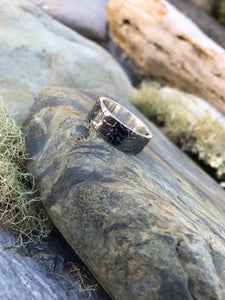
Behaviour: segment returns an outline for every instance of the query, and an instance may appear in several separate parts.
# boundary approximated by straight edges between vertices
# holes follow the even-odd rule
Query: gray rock
[[[82,92],[73,89],[51,88],[44,90],[36,99],[24,128],[27,139],[27,149],[32,159],[27,166],[37,177],[44,204],[54,222],[67,241],[109,293],[116,299],[176,299],[225,299],[225,294],[225,193],[214,181],[182,153],[129,103],[120,101],[145,121],[153,133],[154,138],[141,154],[135,157],[116,150],[102,140],[88,124],[87,115],[98,96],[96,92]]]
[[[83,35],[89,38],[102,40],[106,38],[107,32],[107,26],[105,10],[105,6],[108,0],[95,0],[93,1],[87,0],[30,0],[37,5],[49,14],[64,24],[72,28]]]
[[[89,299],[94,300],[109,300],[109,298],[102,290],[100,286],[96,289],[96,293],[85,291],[79,284],[75,282],[76,278],[64,270],[65,265],[64,258],[65,260],[64,254],[68,255],[69,259],[76,264],[80,263],[78,261],[63,244],[63,239],[58,239],[54,236],[46,242],[36,247],[29,247],[28,249],[12,248],[12,245],[15,241],[14,236],[0,227],[0,300],[11,300],[13,299],[28,300],[32,299],[37,300],[85,300]],[[89,283],[94,284],[93,280],[89,274]]]
[[[17,119],[21,122],[26,117],[29,105],[32,103],[34,95],[43,87],[50,85],[64,86],[80,88],[100,88],[104,87],[106,91],[116,94],[121,97],[126,97],[127,93],[131,90],[131,84],[120,67],[105,50],[93,42],[89,41],[72,30],[61,24],[43,12],[31,2],[23,0],[18,1],[10,0],[8,1],[0,0],[0,67],[0,76],[1,80],[0,89],[0,94],[4,99],[8,107],[14,111]]]

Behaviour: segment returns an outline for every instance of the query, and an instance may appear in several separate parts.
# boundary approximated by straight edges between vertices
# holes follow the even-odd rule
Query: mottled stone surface
[[[102,88],[124,98],[131,89],[130,83],[123,71],[111,56],[104,49],[55,20],[29,1],[23,0],[10,0],[8,1],[0,0],[0,96],[3,97],[8,108],[12,109],[18,121],[23,121],[26,116],[29,107],[33,100],[35,94],[43,87],[47,85],[75,87],[78,88]]]
[[[108,0],[96,0],[92,1],[88,0],[30,0],[41,8],[46,12],[64,24],[72,28],[83,35],[89,38],[96,39],[102,39],[106,38],[107,32],[107,26],[105,10],[105,6]]]
[[[108,292],[116,299],[180,299],[225,299],[225,293],[225,193],[214,181],[183,154],[161,133],[128,103],[122,100],[120,102],[142,118],[153,132],[154,138],[141,154],[134,157],[118,151],[98,137],[87,121],[87,115],[98,95],[90,91],[82,92],[72,89],[50,88],[42,91],[36,99],[24,128],[27,138],[27,150],[32,158],[27,167],[37,176],[41,194],[44,198],[44,203],[53,221],[68,242]]]

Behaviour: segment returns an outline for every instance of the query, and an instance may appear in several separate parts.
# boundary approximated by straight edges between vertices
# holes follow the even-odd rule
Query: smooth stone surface
[[[50,88],[42,91],[36,99],[24,128],[27,139],[27,150],[31,157],[28,167],[37,177],[41,195],[44,199],[44,204],[55,224],[71,246],[114,299],[177,299],[225,299],[225,193],[214,181],[181,152],[157,129],[140,114],[131,104],[124,101],[119,102],[141,118],[153,132],[154,138],[141,154],[135,157],[116,150],[101,139],[89,125],[87,115],[98,96],[96,92],[87,91],[82,93],[74,89]]]
[[[102,40],[102,39],[106,38],[107,32],[107,26],[105,10],[105,6],[108,0],[95,0],[93,1],[87,0],[30,0],[41,8],[46,12],[64,24],[72,28],[81,34],[89,38]]]
[[[66,264],[65,260],[69,261],[73,261],[75,265],[79,266],[79,261],[67,246],[62,238],[61,239],[53,235],[45,242],[35,247],[22,248],[18,249],[16,248],[6,249],[16,242],[13,235],[2,228],[0,228],[0,300],[7,300],[17,299],[22,300],[80,300],[108,300],[110,299],[99,285],[95,293],[86,291],[77,283],[76,284],[77,277],[68,274],[69,267],[66,272],[64,269]],[[96,283],[89,273],[89,285],[97,284]],[[88,273],[84,271],[86,267],[82,266],[82,274],[88,275]]]
[[[121,97],[126,97],[131,89],[131,84],[123,71],[111,56],[101,47],[78,34],[72,30],[53,19],[29,1],[21,0],[10,0],[8,1],[0,0],[0,76],[1,80],[0,89],[0,96],[3,97],[7,106],[14,111],[16,118],[21,122],[25,119],[29,107],[33,100],[35,94],[43,87],[50,85],[64,86],[80,88],[103,88],[107,91]]]

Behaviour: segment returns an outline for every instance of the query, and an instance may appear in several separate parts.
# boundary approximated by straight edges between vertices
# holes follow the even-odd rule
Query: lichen
[[[190,151],[198,155],[199,159],[205,162],[213,168],[216,169],[216,174],[218,179],[222,178],[223,174],[225,174],[225,125],[219,120],[211,116],[209,112],[197,119],[192,123],[188,133],[189,140],[191,140],[194,142],[184,145],[184,151]]]
[[[41,203],[41,199],[35,196],[35,183],[34,176],[26,171],[25,164],[26,159],[25,150],[25,139],[21,129],[17,126],[13,117],[6,109],[2,101],[0,101],[0,225],[15,232],[18,239],[17,240],[16,245],[26,245],[27,243],[39,241],[42,237],[46,237],[49,233],[52,227],[51,223]]]
[[[191,113],[187,104],[177,92],[171,100],[164,96],[159,92],[160,86],[155,83],[146,84],[144,82],[139,89],[135,89],[130,96],[130,101],[146,116],[152,121],[156,123],[164,133],[184,151],[192,154],[196,154],[199,160],[203,161],[207,165],[216,170],[216,177],[220,182],[225,174],[225,124],[211,115],[210,112],[206,112],[201,116],[193,118],[191,121],[188,117]]]
[[[159,92],[159,84],[154,83],[147,84],[143,82],[140,89],[135,89],[130,96],[130,101],[147,117],[151,120],[155,122],[166,135],[173,141],[177,144],[179,144],[179,141],[183,134],[183,133],[187,131],[190,125],[188,120],[184,118],[184,111],[176,108],[182,107],[182,100],[180,96],[176,95],[172,101],[168,101],[166,98],[161,96]]]

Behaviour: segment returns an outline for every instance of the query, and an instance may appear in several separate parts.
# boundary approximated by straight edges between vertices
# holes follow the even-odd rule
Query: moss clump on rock
[[[39,198],[35,197],[34,184],[35,184],[33,174],[27,173],[24,165],[25,157],[25,141],[24,136],[11,114],[7,111],[1,100],[0,105],[0,224],[5,227],[14,231],[18,237],[17,245],[24,245],[30,242],[35,242],[48,235],[52,226]]]
[[[223,186],[223,178],[225,175],[225,126],[222,122],[207,111],[201,114],[196,113],[189,106],[183,97],[182,93],[174,93],[173,97],[166,97],[164,93],[161,93],[159,84],[155,83],[151,83],[149,84],[143,83],[139,89],[134,90],[130,96],[131,102],[145,115],[151,120],[155,122],[169,138],[179,146],[184,151],[197,155],[198,159],[202,161],[207,165],[216,170],[216,178]],[[199,109],[196,106],[196,111]]]

